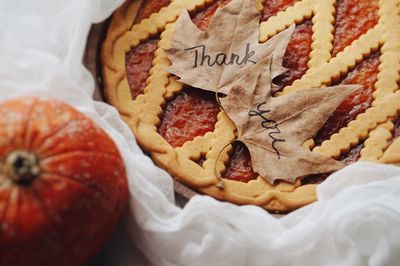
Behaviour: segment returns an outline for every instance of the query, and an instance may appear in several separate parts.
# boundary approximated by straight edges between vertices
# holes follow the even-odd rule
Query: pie
[[[201,30],[206,30],[216,10],[228,4],[229,0],[150,0],[126,2],[112,17],[102,49],[103,80],[107,101],[118,109],[121,116],[132,130],[139,144],[159,166],[165,169],[179,181],[200,192],[232,203],[258,205],[270,211],[286,212],[316,201],[315,189],[330,173],[299,177],[294,184],[283,181],[270,183],[253,171],[248,149],[239,142],[233,142],[237,136],[236,128],[227,115],[220,109],[213,93],[192,88],[181,83],[165,69],[171,64],[165,52],[171,45],[175,22],[183,10],[187,9],[194,24]],[[363,86],[344,100],[313,139],[304,143],[304,148],[349,164],[359,160],[400,164],[400,89],[400,28],[393,25],[400,25],[400,8],[397,0],[300,0],[255,0],[262,17],[260,24],[260,42],[264,42],[295,23],[295,30],[287,47],[283,61],[286,72],[273,80],[282,95],[307,88],[320,88],[328,85],[357,84]],[[224,180],[224,188],[219,187],[217,174]]]

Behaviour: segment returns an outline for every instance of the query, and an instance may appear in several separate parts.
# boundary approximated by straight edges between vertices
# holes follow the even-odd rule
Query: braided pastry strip
[[[400,31],[399,27],[393,27],[393,25],[400,25],[400,7],[399,9],[400,2],[393,0],[381,0],[379,13],[380,17],[380,22],[383,26],[385,31],[384,37],[384,43],[381,48],[382,55],[380,57],[381,65],[380,63],[379,69],[378,80],[375,85],[376,89],[374,93],[374,100],[372,104],[374,106],[378,105],[379,101],[387,95],[393,94],[398,88],[398,82],[400,79],[400,50],[397,45],[400,43]],[[364,143],[364,147],[361,151],[361,156],[360,160],[371,161],[377,161],[382,157],[389,146],[388,142],[393,138],[392,133],[394,126],[391,120],[379,126],[369,134],[369,138]],[[392,155],[386,154],[387,158]]]
[[[369,137],[364,143],[364,147],[360,153],[361,157],[360,158],[361,161],[370,161],[377,162],[379,158],[383,155],[384,151],[389,145],[389,140],[392,139],[392,133],[394,126],[393,121],[389,121],[380,125],[370,132]]]
[[[314,15],[312,20],[313,24],[313,34],[312,38],[313,42],[311,46],[312,50],[310,54],[310,59],[308,63],[309,71],[312,71],[309,69],[314,69],[327,62],[331,59],[331,52],[333,48],[332,43],[334,38],[333,33],[334,29],[333,24],[335,20],[334,16],[335,10],[335,0],[320,0],[315,6],[314,11],[315,15]]]

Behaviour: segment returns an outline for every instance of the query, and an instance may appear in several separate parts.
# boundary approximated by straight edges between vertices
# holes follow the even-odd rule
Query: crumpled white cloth
[[[124,222],[126,232],[120,236],[121,241],[114,241],[111,253],[107,255],[107,266],[138,265],[128,254],[139,248],[154,265],[179,265],[186,266],[221,265],[308,265],[400,265],[400,167],[365,163],[357,163],[338,172],[317,188],[319,201],[279,219],[274,218],[265,211],[255,206],[238,206],[218,201],[206,196],[196,196],[182,209],[174,205],[172,179],[166,172],[156,167],[137,145],[128,127],[123,123],[115,109],[105,104],[92,101],[91,97],[94,87],[93,78],[81,63],[88,31],[92,22],[97,22],[106,18],[123,0],[19,0],[14,1],[0,0],[0,101],[22,95],[32,95],[62,99],[88,115],[105,129],[117,144],[125,160],[129,178],[130,206]]]

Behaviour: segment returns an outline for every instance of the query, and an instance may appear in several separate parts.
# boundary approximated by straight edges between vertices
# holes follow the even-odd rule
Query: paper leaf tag
[[[255,1],[241,0],[233,0],[226,6],[218,10],[207,31],[202,31],[193,24],[187,12],[183,11],[176,24],[171,48],[165,51],[172,64],[167,70],[180,78],[180,82],[205,90],[227,95],[219,99],[221,106],[237,127],[237,140],[245,144],[250,152],[253,169],[271,183],[278,179],[294,183],[299,176],[333,171],[343,167],[342,163],[306,150],[301,144],[314,136],[341,102],[359,86],[339,86],[320,89],[308,89],[278,97],[272,97],[272,79],[287,70],[282,66],[283,57],[294,29],[294,25],[264,43],[258,43],[260,14],[257,10]]]
[[[271,97],[271,77],[269,63],[271,59],[270,57],[253,66],[248,74],[238,79],[226,97],[220,99],[223,109],[236,125],[238,133],[237,141],[244,143],[248,148],[251,156],[251,160],[254,171],[261,175],[271,183],[278,179],[290,182],[295,182],[296,178],[305,175],[329,172],[343,167],[342,163],[331,158],[325,157],[307,150],[301,145],[307,140],[313,137],[325,123],[331,114],[346,97],[360,87],[358,86],[339,86],[304,90],[277,97]]]
[[[287,45],[294,30],[293,26],[270,39],[267,43],[258,43],[259,33],[259,23],[261,16],[256,7],[256,1],[240,0],[234,0],[225,7],[218,9],[207,31],[202,31],[193,24],[187,11],[182,12],[175,26],[175,32],[172,42],[172,48],[164,50],[172,63],[168,71],[180,78],[180,82],[205,90],[228,94],[232,84],[238,77],[246,74],[252,66],[269,55],[273,54],[275,63],[272,67],[272,73],[275,77],[286,70],[281,64]]]

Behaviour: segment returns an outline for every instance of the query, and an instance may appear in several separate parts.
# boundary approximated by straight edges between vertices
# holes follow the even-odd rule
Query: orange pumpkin
[[[37,266],[54,265],[86,265],[110,236],[120,217],[127,203],[127,182],[123,161],[115,145],[105,132],[84,115],[60,101],[26,97],[12,100],[0,104],[0,265],[8,266],[31,265]]]

